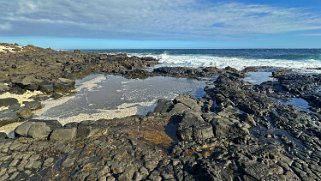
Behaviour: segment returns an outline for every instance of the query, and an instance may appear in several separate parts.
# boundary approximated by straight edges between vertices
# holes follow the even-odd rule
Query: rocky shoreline
[[[229,67],[222,70],[215,68],[182,68],[160,67],[151,71],[147,69],[159,63],[153,58],[130,57],[125,54],[90,53],[77,51],[72,52],[58,51],[30,46],[25,46],[15,52],[8,52],[0,54],[0,95],[7,93],[22,94],[28,91],[39,91],[46,94],[31,95],[32,100],[13,98],[0,98],[0,107],[7,108],[0,111],[0,126],[18,122],[24,122],[15,129],[15,139],[8,139],[6,133],[0,133],[0,180],[321,180],[321,95],[320,91],[321,81],[321,74],[301,74],[287,70],[279,70],[272,68],[275,81],[268,81],[256,86],[243,80],[247,72],[258,71],[257,67],[239,71]],[[205,88],[206,96],[198,100],[186,95],[181,95],[172,100],[159,100],[156,109],[146,116],[134,116],[109,120],[86,121],[61,125],[57,120],[32,120],[33,111],[41,108],[41,101],[52,97],[57,98],[73,93],[76,79],[92,73],[118,74],[130,78],[144,78],[152,76],[166,76],[196,78],[216,77],[211,84]],[[282,102],[292,98],[302,98],[310,104],[307,112]]]

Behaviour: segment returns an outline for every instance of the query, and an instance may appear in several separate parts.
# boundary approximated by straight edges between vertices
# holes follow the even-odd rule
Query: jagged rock
[[[183,117],[181,122],[180,122],[178,127],[177,134],[178,138],[182,141],[202,140],[205,140],[214,137],[212,126],[212,125],[207,122],[205,122],[201,116],[196,113],[190,112],[186,112]]]
[[[254,115],[246,114],[244,116],[244,121],[252,126],[256,126],[257,125],[255,120],[254,119]]]
[[[220,117],[216,117],[211,123],[213,127],[214,131],[215,137],[222,138],[228,138],[232,140],[244,140],[249,134],[248,126],[244,126],[239,122],[238,122],[235,120]]]
[[[118,179],[119,181],[123,181],[132,180],[133,177],[135,172],[135,171],[138,169],[133,166],[127,166],[125,169],[125,171],[119,175]]]
[[[228,119],[229,118],[225,118],[217,116],[218,117],[216,117],[211,121],[211,125],[212,124],[215,136],[216,137],[220,138],[227,137],[228,133],[229,135],[229,131],[230,127],[235,123],[233,121]]]
[[[207,160],[203,160],[197,165],[196,172],[197,178],[201,180],[233,180],[232,170],[223,163],[212,161],[211,162]]]
[[[223,109],[219,112],[217,114],[222,117],[229,118],[230,116],[238,113],[238,111],[235,107],[231,106],[226,106],[228,107],[221,108]]]
[[[195,141],[196,140],[204,140],[214,137],[212,125],[208,123],[204,123],[200,125],[199,125],[194,128],[194,133],[193,133]]]
[[[89,121],[68,124],[63,127],[58,123],[51,125],[47,121],[44,126],[42,121],[35,121],[21,131],[29,137],[36,137],[33,133],[42,134],[47,129],[54,130],[50,139],[59,141],[34,140],[21,138],[1,140],[0,149],[0,180],[27,180],[51,179],[62,180],[128,180],[132,179],[141,180],[147,179],[154,180],[318,180],[321,176],[319,167],[321,158],[320,145],[320,112],[312,110],[308,113],[301,112],[278,103],[269,96],[291,97],[295,94],[301,94],[312,99],[306,99],[317,109],[318,99],[314,89],[320,85],[320,79],[319,75],[311,76],[289,76],[278,82],[256,86],[244,84],[240,78],[244,75],[233,68],[227,68],[213,85],[206,89],[208,96],[197,101],[187,96],[183,96],[172,102],[160,101],[159,106],[155,110],[156,114],[151,114],[144,118],[128,118],[109,120]],[[79,52],[75,55],[70,52],[57,52],[50,50],[37,51],[34,47],[27,47],[36,53],[23,55],[13,54],[9,57],[5,57],[7,63],[0,62],[0,79],[5,76],[19,81],[32,72],[37,78],[47,80],[46,84],[51,85],[59,77],[73,78],[75,71],[81,75],[82,70],[101,72],[100,71],[126,74],[139,77],[149,75],[146,71],[135,70],[135,68],[150,65],[138,58],[131,58],[125,55],[116,56],[105,54],[100,56],[87,54]],[[162,132],[168,122],[172,123],[180,141],[174,140],[169,146],[153,142],[159,134],[154,132]],[[206,71],[200,68],[196,69],[188,68],[167,68],[163,71],[168,75],[185,76],[192,76],[206,75]],[[16,71],[26,64],[28,69],[15,72],[16,76],[8,75],[7,69],[12,71],[12,65],[17,65]],[[44,92],[53,93],[53,87]],[[0,114],[0,120],[5,112],[3,110]],[[10,108],[7,112],[17,113]],[[16,92],[25,88],[17,87]],[[253,134],[248,133],[253,126]],[[169,133],[165,128],[164,134]],[[307,82],[301,81],[306,78]]]
[[[171,110],[169,112],[170,115],[178,115],[182,114],[186,111],[190,110],[190,108],[185,105],[181,103],[176,103],[178,104],[175,104]]]
[[[168,111],[173,105],[174,104],[170,101],[163,99],[159,99],[161,100],[158,100],[156,108],[155,107],[154,112],[162,114]]]
[[[198,69],[187,67],[158,67],[160,68],[155,68],[153,71],[153,73],[163,75],[170,75],[178,77],[195,77],[210,76],[218,74],[218,73],[222,71],[216,68],[217,67],[201,68],[196,68]]]
[[[282,178],[280,177],[283,172],[283,169],[280,167],[276,165],[271,166],[273,165],[268,166],[264,164],[259,162],[254,162],[256,163],[245,163],[244,171],[249,175],[258,180],[270,180],[270,179],[275,180],[279,180]],[[276,168],[272,169],[270,168],[274,167]]]
[[[174,103],[181,103],[188,107],[189,108],[196,111],[199,111],[201,107],[197,102],[197,101],[189,96],[179,95],[181,96],[176,97],[174,101]]]
[[[53,130],[52,134],[51,134],[49,139],[55,141],[69,141],[75,139],[77,135],[77,128],[59,128],[61,129],[57,129]]]

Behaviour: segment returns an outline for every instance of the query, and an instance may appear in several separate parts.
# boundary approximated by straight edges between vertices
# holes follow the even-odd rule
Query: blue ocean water
[[[321,49],[114,49],[112,50],[91,50],[89,51],[100,52],[127,53],[131,55],[143,57],[144,56],[150,56],[159,59],[163,66],[178,66],[201,67],[214,66],[222,68],[229,66],[239,69],[251,66],[270,66],[284,68],[291,68],[301,70],[321,69]]]
[[[232,57],[248,58],[259,59],[276,59],[299,60],[304,60],[308,59],[321,60],[321,49],[112,49],[108,50],[92,50],[90,51],[107,52],[119,52],[132,53],[150,55],[160,55],[164,53],[171,55],[207,55],[211,56]]]

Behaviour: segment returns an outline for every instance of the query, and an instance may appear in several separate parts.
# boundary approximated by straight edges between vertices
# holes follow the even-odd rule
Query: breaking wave
[[[211,55],[193,54],[176,54],[172,55],[165,52],[161,54],[132,54],[138,56],[150,56],[160,60],[161,66],[178,67],[213,67],[224,68],[229,66],[237,69],[241,70],[247,67],[251,67],[256,66],[258,67],[265,66],[283,68],[289,68],[301,70],[320,69],[321,67],[321,61],[313,59],[300,60],[278,59],[259,59],[253,58],[233,57],[215,56]]]

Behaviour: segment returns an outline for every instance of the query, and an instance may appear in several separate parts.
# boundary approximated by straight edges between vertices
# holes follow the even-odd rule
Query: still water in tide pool
[[[44,108],[36,114],[36,118],[57,119],[64,124],[70,122],[78,122],[84,120],[96,120],[102,118],[106,118],[123,117],[133,115],[145,115],[154,109],[158,99],[172,99],[181,94],[189,94],[195,98],[199,98],[205,95],[204,88],[206,86],[206,82],[192,79],[167,77],[163,77],[159,76],[155,77],[150,77],[146,79],[127,79],[123,77],[111,75],[94,74],[86,77],[76,82],[77,90],[75,95],[56,100],[49,100],[44,102]]]

